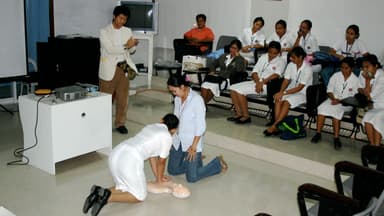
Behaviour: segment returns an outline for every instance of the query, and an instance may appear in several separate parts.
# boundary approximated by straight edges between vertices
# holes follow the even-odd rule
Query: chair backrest
[[[384,172],[384,147],[382,146],[373,146],[368,144],[362,147],[361,156],[362,163],[364,166],[369,167],[370,164],[376,165],[376,170]]]
[[[359,201],[362,209],[366,208],[372,197],[379,197],[384,188],[384,172],[377,171],[351,162],[346,161],[342,161],[335,164],[335,170],[334,175],[338,193],[344,194],[343,183],[341,179],[341,175],[352,175],[353,177],[352,194],[352,198]]]
[[[234,40],[238,38],[234,36],[225,35],[223,35],[219,37],[216,47],[216,50],[218,50],[225,47],[226,46],[230,44],[230,42]]]

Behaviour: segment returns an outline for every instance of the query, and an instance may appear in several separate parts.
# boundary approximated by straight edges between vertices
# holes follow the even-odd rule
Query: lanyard
[[[295,87],[296,87],[300,79],[301,74],[302,70],[301,69],[298,73],[298,75],[296,79]]]
[[[354,44],[353,42],[349,47],[348,49],[348,42],[346,42],[345,52],[343,52],[341,53],[347,56],[345,57],[351,57],[352,55],[351,51]]]
[[[264,63],[264,64],[260,73],[260,74],[259,78],[263,78],[262,74],[263,76],[263,74],[270,64],[270,62],[268,62]]]
[[[341,95],[343,95],[345,89],[346,89],[348,82],[347,84],[347,80],[343,82],[342,88]]]

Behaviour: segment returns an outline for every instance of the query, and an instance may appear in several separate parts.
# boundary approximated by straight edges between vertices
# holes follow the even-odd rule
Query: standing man
[[[128,107],[129,85],[128,70],[134,70],[137,74],[137,69],[130,56],[132,54],[136,51],[136,45],[138,44],[138,40],[133,38],[133,35],[131,29],[124,26],[130,16],[130,13],[129,9],[123,6],[116,6],[113,11],[113,16],[112,23],[100,30],[100,41],[101,51],[99,73],[99,81],[100,91],[111,94],[113,95],[113,99],[116,103],[115,126],[117,131],[122,134],[127,134],[128,130],[125,125],[127,111]]]

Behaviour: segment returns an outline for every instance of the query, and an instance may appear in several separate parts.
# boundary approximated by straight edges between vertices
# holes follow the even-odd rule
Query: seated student
[[[299,46],[292,49],[290,58],[291,62],[289,63],[284,74],[284,80],[282,84],[279,92],[274,95],[275,105],[275,121],[272,126],[267,129],[263,132],[266,136],[270,136],[274,134],[278,133],[277,125],[287,116],[290,108],[294,108],[306,102],[306,88],[310,85],[312,85],[313,74],[311,66],[305,61],[306,54],[303,48]]]
[[[362,122],[365,128],[369,143],[373,145],[379,146],[384,134],[384,72],[381,68],[376,56],[371,54],[369,54],[363,58],[362,63],[362,71],[359,78],[360,80],[358,92],[366,96],[371,103],[370,109],[364,116]]]
[[[355,59],[355,60],[360,59],[364,56],[368,55],[368,51],[366,47],[363,42],[359,38],[360,34],[359,33],[359,27],[356,25],[350,25],[346,30],[345,39],[339,41],[333,45],[330,51],[330,54],[340,60],[346,57],[351,57]],[[324,84],[328,84],[329,79],[334,72],[334,70],[337,65],[331,65],[321,70],[321,74]],[[353,70],[356,76],[359,76],[361,64],[357,64],[356,67],[357,70]]]
[[[147,184],[144,169],[144,161],[148,159],[157,183],[167,182],[171,179],[164,174],[166,163],[172,144],[172,135],[175,134],[180,120],[173,114],[167,114],[162,119],[160,123],[151,124],[146,126],[136,135],[124,141],[113,149],[109,156],[109,168],[115,185],[109,189],[94,185],[91,189],[89,194],[86,199],[83,206],[83,213],[87,213],[92,207],[91,216],[96,216],[107,203],[114,202],[120,202],[137,203],[145,200],[147,193]]]
[[[340,126],[340,122],[345,112],[352,111],[353,107],[349,106],[343,106],[340,101],[349,97],[353,97],[357,92],[359,81],[358,77],[353,74],[352,71],[354,67],[354,59],[351,57],[347,57],[342,59],[341,64],[341,71],[334,74],[331,78],[327,88],[328,99],[321,104],[318,108],[317,125],[317,133],[311,140],[312,143],[317,143],[321,138],[321,133],[324,123],[326,116],[331,116],[333,120],[334,136],[334,149],[340,149],[342,145],[339,138]]]
[[[249,115],[248,107],[248,103],[246,95],[251,94],[256,94],[260,96],[267,95],[267,83],[274,79],[279,78],[284,71],[286,63],[280,56],[281,47],[279,43],[273,40],[269,45],[268,49],[268,53],[261,56],[257,63],[254,67],[251,74],[253,81],[247,81],[232,85],[230,88],[230,92],[231,98],[235,108],[236,112],[235,116],[227,118],[228,121],[233,121],[239,124],[251,123],[251,119]]]
[[[210,71],[209,75],[218,76],[224,80],[227,79],[230,85],[230,81],[229,79],[231,75],[238,72],[242,72],[246,73],[246,62],[244,58],[240,56],[239,52],[242,47],[242,45],[240,41],[236,39],[231,42],[229,48],[229,53],[221,55],[218,59],[214,60],[210,66]],[[215,83],[207,81],[203,81],[201,88],[201,95],[203,98],[206,105],[214,96],[220,96],[220,90],[219,83]],[[219,73],[216,73],[216,67],[220,67]]]
[[[284,20],[280,20],[276,22],[275,27],[275,31],[267,40],[267,44],[268,44],[273,41],[276,41],[280,43],[281,47],[282,56],[287,62],[287,57],[288,53],[292,48],[295,42],[294,38],[292,36],[288,31],[287,33],[287,24]]]
[[[184,40],[176,39],[174,40],[175,58],[178,62],[182,62],[182,57],[185,55],[200,55],[207,52],[209,48],[208,43],[212,43],[214,39],[214,33],[210,28],[206,26],[206,16],[203,14],[198,14],[196,17],[196,26],[185,33],[184,34]]]
[[[258,49],[264,48],[265,35],[262,29],[264,25],[264,19],[261,17],[256,17],[253,22],[253,23],[252,27],[244,29],[240,38],[241,43],[242,42],[243,46],[241,51],[240,54],[247,60],[248,64],[254,64],[256,63],[255,58],[255,51]]]
[[[316,38],[311,32],[312,26],[312,22],[309,20],[303,20],[300,25],[299,30],[297,33],[297,36],[293,47],[295,47],[299,46],[303,48],[307,55],[308,56],[313,56],[314,52],[320,51],[319,46]],[[318,64],[316,65],[312,65],[312,71],[317,73],[321,71],[321,66],[322,65]]]

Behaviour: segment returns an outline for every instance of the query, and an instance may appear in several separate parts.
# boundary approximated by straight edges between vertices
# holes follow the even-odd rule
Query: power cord
[[[35,142],[32,146],[25,148],[21,147],[14,150],[13,155],[17,158],[21,158],[18,160],[12,161],[7,163],[7,165],[27,165],[29,162],[30,161],[28,157],[27,157],[23,154],[24,152],[33,148],[37,146],[38,142],[37,132],[38,122],[38,117],[39,111],[38,113],[39,104],[41,101],[41,100],[50,96],[50,94],[46,94],[48,95],[41,96],[37,101],[36,110],[36,118],[35,122],[34,131]],[[25,159],[25,162],[22,160]]]

